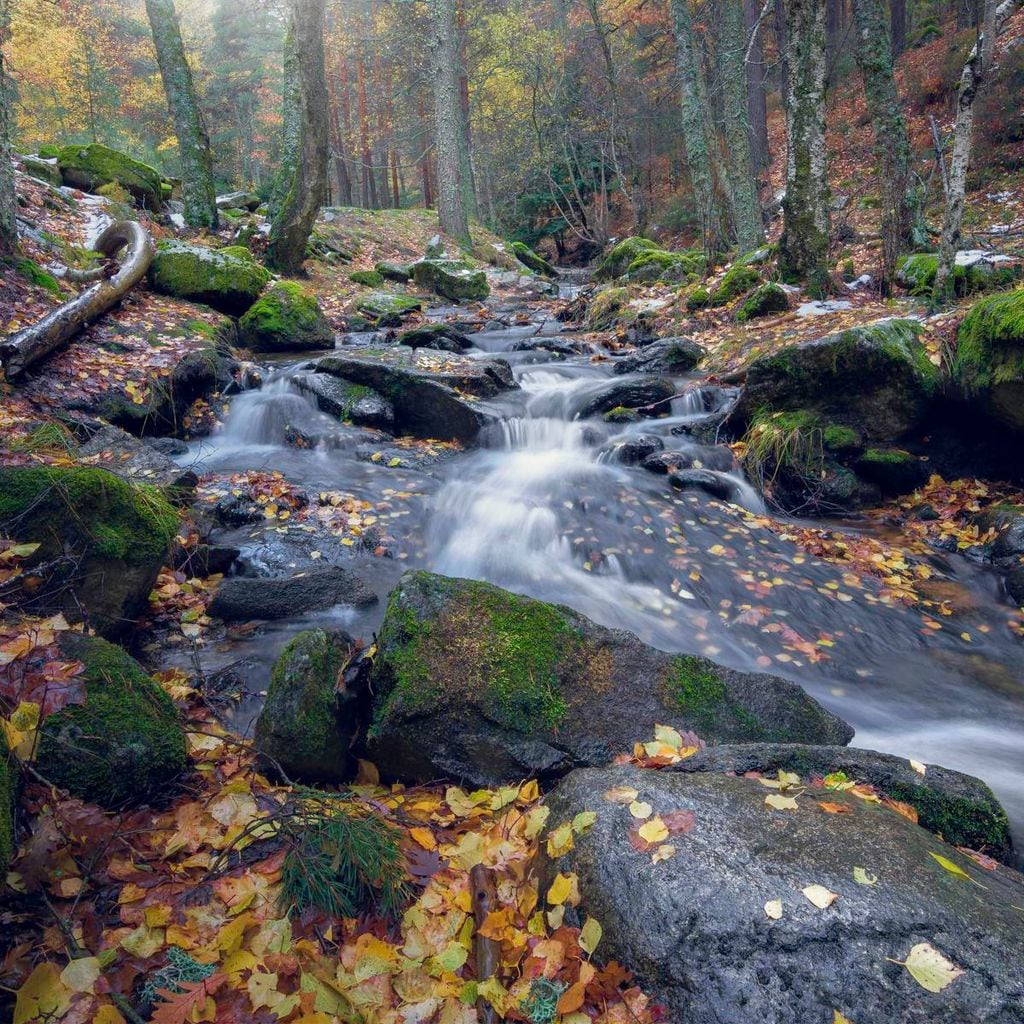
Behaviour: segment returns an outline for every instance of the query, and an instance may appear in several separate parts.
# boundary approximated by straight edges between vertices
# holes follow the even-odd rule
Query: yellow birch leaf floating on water
[[[783,903],[781,899],[775,899],[769,901],[764,904],[764,912],[767,917],[772,920],[779,920],[783,915]]]
[[[856,883],[862,885],[871,886],[877,884],[877,876],[869,873],[862,867],[856,865],[853,869],[853,878]]]
[[[969,874],[956,864],[950,860],[929,850],[929,855],[943,867],[948,872],[956,877],[973,883],[984,889],[986,887],[972,878]]]
[[[765,804],[777,810],[798,810],[798,805],[794,797],[788,797],[778,793],[767,795],[765,799]]]
[[[645,822],[638,830],[640,836],[646,843],[655,844],[661,843],[668,838],[669,833],[667,828],[660,816],[656,816]]]
[[[580,932],[578,943],[581,948],[592,956],[603,935],[603,929],[599,922],[593,918],[588,918]]]
[[[905,961],[900,961],[890,958],[885,958],[891,962],[905,967],[922,988],[937,994],[966,972],[947,959],[927,941],[916,945],[911,949]]]
[[[801,890],[804,896],[813,904],[820,909],[825,909],[831,905],[839,896],[820,884],[814,884],[806,887]]]

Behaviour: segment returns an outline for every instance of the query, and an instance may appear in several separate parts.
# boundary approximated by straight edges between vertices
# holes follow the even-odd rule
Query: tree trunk
[[[787,26],[789,79],[787,117],[788,148],[786,194],[783,203],[784,225],[779,244],[779,267],[784,279],[791,282],[808,280],[812,292],[819,295],[828,292],[829,204],[825,131],[825,90],[826,72],[825,5],[818,0],[787,0]]]
[[[975,101],[987,81],[992,66],[995,41],[1009,19],[1024,4],[1024,0],[1005,0],[997,5],[997,0],[986,0],[981,33],[962,71],[958,96],[953,148],[948,175],[949,186],[946,201],[940,248],[940,256],[932,296],[933,303],[940,303],[951,297],[955,257],[960,242],[963,211],[972,142]]]
[[[219,223],[209,137],[198,100],[191,70],[186,57],[173,0],[146,0],[146,8],[164,88],[177,139],[182,173],[182,193],[185,223],[193,227],[205,227],[216,230]]]
[[[12,96],[7,78],[4,60],[4,48],[7,38],[9,16],[7,0],[0,0],[0,255],[8,255],[18,247],[17,221],[17,205],[14,170],[11,162],[10,115]]]
[[[327,191],[328,131],[328,101],[325,74],[324,37],[326,0],[290,0],[290,30],[298,57],[299,144],[293,177],[272,226],[267,256],[267,266],[284,273],[297,274],[301,272],[308,240]]]
[[[783,102],[783,106],[788,110],[790,97],[789,93],[790,85],[789,49],[786,14],[785,0],[774,0],[773,23],[773,32],[779,57],[778,62],[779,87]]]
[[[73,299],[50,312],[35,324],[0,342],[0,361],[8,379],[14,379],[28,369],[33,363],[54,351],[120,301],[147,273],[155,252],[151,237],[136,221],[120,221],[109,226],[96,242],[95,249],[110,260],[124,247],[127,252],[118,270],[112,276],[94,284]]]
[[[763,24],[759,24],[761,0],[744,0],[744,24],[750,40],[744,68],[747,92],[747,105],[754,173],[766,170],[770,165],[770,156],[767,127],[767,98],[765,84],[766,68],[762,38]]]
[[[362,154],[362,206],[375,208],[379,206],[376,187],[376,180],[373,173],[373,159],[369,133],[369,119],[365,67],[361,49],[357,48],[356,56],[357,86],[357,114],[359,122],[360,146]]]
[[[437,201],[441,230],[465,244],[469,244],[470,237],[463,191],[462,169],[468,162],[465,145],[459,89],[459,58],[455,11],[455,0],[427,0],[430,23],[431,72],[435,104],[435,128],[437,159]]]
[[[907,7],[906,0],[890,0],[890,35],[893,58],[897,58],[906,50],[907,16]]]
[[[464,140],[460,153],[461,164],[460,173],[462,182],[463,202],[466,209],[467,219],[477,217],[478,207],[476,193],[476,184],[473,160],[473,144],[471,126],[471,113],[469,79],[467,64],[467,36],[465,12],[465,0],[456,0],[456,26],[458,34],[459,85],[460,113]]]
[[[894,76],[892,55],[882,0],[852,0],[856,37],[856,60],[862,76],[867,105],[871,116],[875,150],[884,198],[882,210],[883,270],[883,286],[887,287],[895,272],[898,256],[924,239],[915,237],[915,221],[918,205],[916,193],[912,186],[912,154],[907,127]]]
[[[290,17],[287,28],[284,43],[281,154],[278,172],[275,178],[269,202],[269,211],[272,218],[276,217],[283,203],[291,184],[295,179],[300,141],[301,95],[300,68],[300,51],[293,21]]]
[[[718,14],[720,23],[719,56],[724,117],[723,131],[727,147],[729,187],[733,226],[739,248],[746,253],[764,244],[764,232],[750,140],[745,69],[747,38],[743,0],[722,0]]]
[[[700,55],[695,40],[688,0],[671,0],[679,87],[680,91],[684,147],[705,250],[711,252],[719,246],[722,235],[721,216],[715,192],[712,164],[712,141],[708,135],[708,99]]]

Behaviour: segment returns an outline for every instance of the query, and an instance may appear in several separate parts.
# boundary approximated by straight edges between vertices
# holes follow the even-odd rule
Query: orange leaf
[[[843,814],[852,813],[852,809],[846,805],[825,801],[819,801],[818,806],[825,812],[833,814]]]

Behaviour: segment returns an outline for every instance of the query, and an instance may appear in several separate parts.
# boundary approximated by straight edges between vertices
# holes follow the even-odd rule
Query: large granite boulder
[[[683,337],[661,339],[617,360],[613,370],[617,374],[635,373],[656,374],[684,374],[693,369],[705,356],[705,351],[698,343]]]
[[[485,271],[481,270],[474,270],[461,261],[440,259],[423,259],[412,265],[411,270],[413,279],[418,287],[455,302],[474,301],[481,301],[489,297],[490,291]]]
[[[812,700],[798,685],[767,675],[741,673],[697,657],[666,654],[644,644],[631,633],[603,628],[570,609],[526,598],[483,583],[410,571],[392,592],[379,637],[371,684],[375,704],[369,738],[370,755],[385,773],[405,779],[459,778],[475,785],[490,785],[533,776],[551,779],[579,765],[603,764],[652,736],[657,723],[695,731],[708,742],[771,740],[844,744],[854,735],[851,728]]]
[[[658,406],[652,413],[666,413],[670,411],[668,401],[677,393],[672,380],[661,377],[643,377],[638,379],[611,381],[597,391],[587,395],[575,411],[575,415],[582,419],[610,412],[617,409],[644,410],[650,406]]]
[[[803,1024],[844,1020],[909,1024],[1008,1024],[1024,1019],[1024,933],[1018,908],[1024,905],[1024,877],[1005,867],[987,870],[891,809],[845,792],[796,786],[782,793],[753,779],[707,773],[683,774],[627,766],[574,771],[547,797],[550,830],[586,811],[597,819],[590,829],[578,829],[571,849],[559,858],[542,854],[540,892],[545,894],[556,872],[576,875],[582,902],[566,913],[567,922],[594,918],[604,929],[597,957],[623,963],[668,1011],[667,1020],[698,1024]],[[926,942],[961,972],[940,992],[920,985],[903,963]],[[645,837],[627,803],[630,794],[650,808]],[[782,810],[765,803],[772,797],[784,797]]]
[[[139,205],[154,211],[161,210],[163,191],[160,175],[154,168],[125,154],[98,143],[86,145],[73,145],[62,147],[56,159],[65,185],[93,193],[102,186],[117,184],[127,191]]]
[[[264,292],[239,320],[239,344],[256,352],[302,351],[312,349],[334,347],[334,333],[315,296],[300,285],[287,281],[279,281]]]
[[[208,609],[210,616],[227,621],[271,620],[281,619],[342,604],[363,607],[376,603],[378,597],[361,578],[339,566],[301,573],[290,577],[230,577],[222,581]]]
[[[207,305],[230,316],[239,316],[246,312],[260,296],[270,279],[269,272],[253,260],[247,249],[237,246],[216,250],[175,240],[158,242],[156,255],[149,271],[150,283],[156,291]]]

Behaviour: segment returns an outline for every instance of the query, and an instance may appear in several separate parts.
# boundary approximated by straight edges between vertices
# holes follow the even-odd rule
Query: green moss
[[[582,643],[581,635],[558,607],[515,595],[483,583],[459,580],[457,589],[447,594],[441,611],[430,620],[421,620],[413,610],[404,605],[399,591],[391,595],[379,644],[386,653],[391,689],[378,697],[377,722],[396,710],[411,715],[440,701],[473,700],[487,716],[502,726],[523,733],[555,731],[569,709],[562,691],[562,674],[578,666]],[[446,586],[439,578],[422,574],[428,586]]]
[[[1020,276],[1020,269],[1017,265],[1003,266],[986,266],[982,265],[966,266],[955,265],[952,274],[954,295],[963,296],[1007,286]],[[897,281],[909,290],[912,295],[931,295],[938,268],[939,256],[932,253],[916,253],[905,257],[899,263]]]
[[[412,275],[410,265],[386,261],[380,261],[375,266],[375,270],[384,279],[401,283],[404,283],[410,280]]]
[[[859,459],[860,463],[889,466],[912,464],[914,457],[909,453],[899,449],[889,448],[885,449],[875,448],[869,448],[863,452]]]
[[[351,656],[351,648],[341,635],[318,629],[301,632],[287,645],[275,664],[272,672],[265,705],[256,727],[257,749],[271,757],[289,772],[305,778],[334,779],[344,777],[349,759],[349,752],[338,721],[337,685],[340,674]]]
[[[592,330],[610,330],[623,322],[629,314],[623,315],[628,308],[631,297],[629,290],[624,287],[604,288],[592,297],[587,308],[586,319],[586,326]]]
[[[362,270],[353,272],[349,276],[349,280],[354,283],[367,287],[376,288],[383,286],[385,279],[383,275],[377,270]]]
[[[18,260],[16,267],[19,273],[34,285],[43,289],[58,297],[62,297],[62,291],[59,283],[55,277],[29,258]]]
[[[63,654],[84,663],[85,703],[68,706],[47,718],[40,729],[36,764],[41,774],[73,795],[110,807],[160,798],[187,769],[186,742],[183,728],[171,700],[137,663],[119,647],[96,637],[70,636],[61,642]]]
[[[238,325],[240,344],[258,351],[275,351],[293,349],[328,347],[333,346],[333,332],[313,294],[294,282],[279,281],[266,291],[241,318]]]
[[[131,485],[103,469],[82,467],[66,468],[36,466],[0,469],[0,527],[14,535],[41,542],[44,553],[55,555],[67,547],[109,558],[119,559],[130,565],[145,564],[162,559],[178,529],[178,515],[155,487]]]
[[[520,241],[512,241],[511,249],[518,262],[533,272],[552,279],[557,277],[557,271],[553,265]]]
[[[702,256],[688,253],[677,253],[654,249],[642,251],[628,266],[626,275],[630,280],[647,281],[660,280],[678,282],[692,278],[703,272],[704,260]]]
[[[602,257],[595,270],[594,279],[598,281],[606,281],[615,279],[623,275],[631,263],[645,250],[658,250],[657,244],[645,238],[637,236],[632,236],[616,244]]]
[[[399,326],[407,315],[422,308],[422,301],[412,296],[402,295],[385,292],[373,292],[358,299],[357,311],[367,317],[376,328]]]
[[[84,146],[66,146],[60,150],[57,159],[62,174],[67,184],[90,191],[114,182],[127,190],[137,202],[141,202],[155,210],[161,209],[162,193],[161,177],[154,168],[127,155],[97,143]]]
[[[219,254],[239,259],[248,263],[256,263],[252,252],[247,246],[237,244],[224,247],[216,250]]]
[[[43,159],[55,159],[59,158],[61,147],[54,144],[45,144],[38,147],[37,155]]]
[[[949,844],[979,850],[991,849],[1004,850],[1010,845],[1009,826],[1005,812],[995,800],[990,803],[942,794],[928,787],[895,783],[887,786],[887,793],[891,798],[911,804],[918,812],[920,825],[941,836]]]
[[[611,423],[626,423],[638,421],[641,418],[635,409],[622,406],[617,406],[603,413],[603,421]]]
[[[741,295],[757,286],[760,281],[760,277],[756,270],[748,266],[737,265],[732,267],[723,277],[710,296],[710,304],[715,306],[726,304]]]
[[[490,295],[490,289],[484,270],[474,270],[463,260],[425,259],[417,262],[411,267],[413,279],[417,286],[454,302],[473,301],[482,301]]]
[[[785,291],[777,284],[769,282],[761,285],[745,300],[736,316],[737,322],[744,322],[767,315],[774,312],[785,312],[788,308],[788,298]]]
[[[150,282],[156,290],[177,297],[209,305],[221,312],[236,316],[242,314],[255,302],[270,280],[270,273],[253,260],[248,250],[233,252],[226,250],[213,250],[172,240],[158,242],[157,252],[150,270]]]
[[[974,305],[960,326],[952,374],[968,395],[981,393],[1001,384],[1024,384],[1024,288],[984,298]]]
[[[743,467],[752,478],[769,487],[780,476],[811,481],[820,478],[825,468],[824,438],[821,423],[816,415],[807,411],[781,412],[760,409],[752,420],[744,439]]]
[[[691,292],[687,299],[686,305],[688,310],[693,311],[706,308],[711,305],[711,294],[706,287],[700,286]]]
[[[96,189],[96,194],[108,199],[112,202],[128,206],[131,205],[132,198],[130,194],[123,186],[116,182],[112,182]]]
[[[693,656],[681,656],[673,659],[663,685],[668,706],[683,713],[702,737],[713,737],[722,735],[731,729],[740,728],[746,733],[746,742],[753,742],[767,737],[764,728],[754,715],[734,702],[712,662]]]
[[[9,751],[3,730],[0,730],[0,891],[4,886],[3,880],[14,851],[14,813],[17,773],[16,763]]]
[[[861,439],[858,433],[850,427],[834,424],[830,424],[823,429],[822,434],[824,446],[831,451],[840,452],[856,450],[860,447]]]

